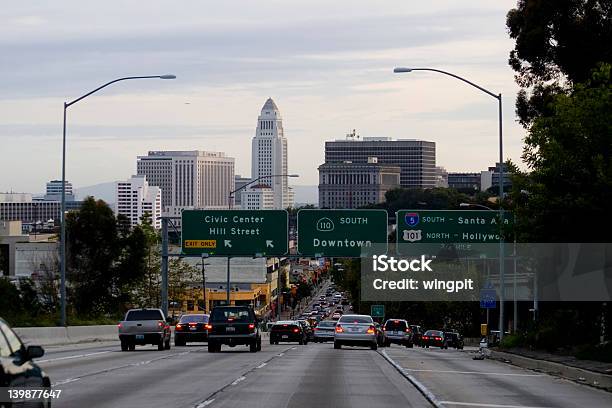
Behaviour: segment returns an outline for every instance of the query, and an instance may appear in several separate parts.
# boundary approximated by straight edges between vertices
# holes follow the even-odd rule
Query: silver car
[[[338,321],[335,326],[334,345],[334,349],[340,349],[342,345],[355,346],[368,346],[373,350],[377,350],[377,338],[376,329],[372,317],[368,315],[362,315],[352,314],[350,315],[343,315]]]
[[[314,342],[318,342],[333,341],[334,339],[336,322],[331,320],[324,320],[320,321],[314,329]]]

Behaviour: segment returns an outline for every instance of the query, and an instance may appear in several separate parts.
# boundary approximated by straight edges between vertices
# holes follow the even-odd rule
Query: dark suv
[[[388,319],[383,328],[385,332],[386,338],[386,346],[388,347],[392,343],[403,345],[412,349],[413,345],[412,331],[406,320],[398,319]]]
[[[248,345],[251,352],[256,352],[261,350],[261,334],[258,325],[258,321],[252,308],[245,306],[219,306],[212,309],[206,329],[208,330],[208,352],[216,352],[220,351],[223,344],[233,347],[237,345]]]
[[[51,389],[50,379],[45,373],[32,359],[41,357],[45,354],[43,348],[39,346],[30,346],[26,347],[15,333],[4,320],[0,318],[0,388],[9,387],[31,387],[39,389],[44,388]],[[3,402],[4,398],[0,399],[0,407],[7,407],[14,406],[7,401]],[[50,401],[43,402],[41,398],[40,406],[50,406]],[[3,391],[0,397],[6,397]]]

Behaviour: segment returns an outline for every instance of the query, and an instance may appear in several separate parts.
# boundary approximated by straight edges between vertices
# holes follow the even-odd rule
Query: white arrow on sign
[[[274,240],[266,240],[266,247],[274,248],[273,241]]]
[[[224,246],[227,247],[232,248],[231,240],[224,240]]]

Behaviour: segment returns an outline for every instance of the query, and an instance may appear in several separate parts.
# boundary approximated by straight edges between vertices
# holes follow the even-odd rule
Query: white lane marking
[[[544,374],[534,374],[512,373],[504,373],[486,372],[464,371],[443,370],[423,369],[416,369],[404,368],[404,370],[414,372],[426,372],[447,374],[469,374],[482,375],[505,376],[512,376],[533,377],[537,377],[544,376]]]
[[[417,388],[434,407],[439,408],[443,405],[438,401],[436,397],[424,384],[419,381],[413,376],[409,374],[405,369],[388,355],[384,349],[380,354],[393,366],[394,366],[399,373]]]
[[[211,404],[216,399],[213,399],[215,398],[204,401],[204,402],[197,405],[196,408],[202,408],[207,406]]]
[[[40,360],[36,360],[36,363],[41,363],[57,361],[64,360],[79,358],[82,358],[97,355],[104,354],[112,352],[111,350],[107,350],[109,351],[104,351],[91,353],[75,355],[50,359]]]
[[[52,388],[53,387],[66,384],[77,381],[81,378],[68,378],[70,379],[62,380],[61,380],[53,384],[52,383]]]
[[[499,408],[549,408],[547,407],[539,407],[519,405],[509,405],[499,404],[477,403],[466,402],[448,401],[440,401],[440,404],[447,405],[470,406],[476,407]]]
[[[265,363],[262,363],[255,368],[259,369],[264,367],[268,364],[264,362]]]
[[[233,382],[232,381],[231,385],[236,385],[240,382],[246,379],[246,377],[244,376],[242,376],[238,378]]]
[[[278,357],[282,357],[284,354],[285,353],[281,353],[277,354]]]

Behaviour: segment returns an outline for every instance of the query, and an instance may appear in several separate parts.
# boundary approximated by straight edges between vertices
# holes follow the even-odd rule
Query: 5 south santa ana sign
[[[196,255],[206,253],[210,256],[253,256],[258,254],[262,256],[279,256],[288,253],[288,215],[286,210],[183,210],[182,215],[182,250],[184,254]]]

